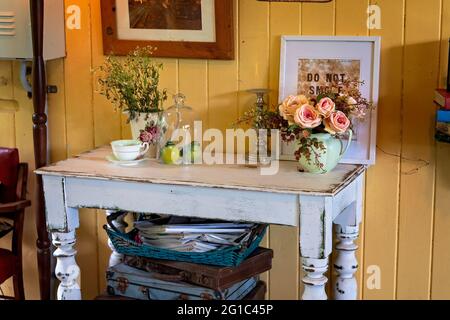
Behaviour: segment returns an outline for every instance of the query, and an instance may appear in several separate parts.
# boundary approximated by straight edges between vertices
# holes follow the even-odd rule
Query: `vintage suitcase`
[[[258,281],[258,277],[252,277],[242,281],[224,290],[214,290],[185,283],[174,281],[170,275],[165,275],[139,270],[122,263],[114,267],[110,268],[107,272],[108,293],[111,295],[118,295],[133,298],[140,300],[241,300],[251,292],[255,288]]]
[[[273,251],[269,249],[259,248],[238,267],[220,267],[181,262],[161,260],[130,256],[125,256],[125,263],[130,266],[143,270],[174,276],[178,280],[220,291],[226,289],[243,280],[263,273],[271,269],[272,265]]]
[[[253,301],[251,300],[258,301],[265,300],[265,297],[267,289],[265,282],[259,281],[256,286],[243,300],[248,301]],[[121,296],[116,296],[110,295],[107,293],[105,293],[95,298],[95,300],[100,301],[136,301],[136,299],[129,298]]]
[[[243,300],[252,301],[252,300],[257,301],[261,301],[265,300],[267,291],[267,287],[265,282],[261,281],[259,281],[256,286]]]

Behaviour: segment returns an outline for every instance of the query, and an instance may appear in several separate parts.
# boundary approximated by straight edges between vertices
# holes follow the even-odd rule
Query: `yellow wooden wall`
[[[253,0],[235,0],[236,61],[222,61],[163,59],[162,85],[171,93],[184,92],[207,127],[226,128],[253,103],[253,96],[246,93],[247,88],[268,87],[273,90],[270,100],[273,105],[277,100],[280,35],[382,35],[382,67],[381,71],[377,165],[371,168],[367,174],[365,210],[358,255],[361,267],[358,278],[361,285],[360,299],[450,299],[450,276],[448,272],[450,261],[450,145],[435,143],[433,139],[434,114],[433,89],[445,83],[448,51],[447,44],[450,33],[450,0],[337,0],[324,4],[270,3]],[[67,30],[67,59],[48,63],[49,83],[58,85],[59,92],[49,97],[50,156],[53,162],[117,139],[129,136],[129,129],[120,114],[114,112],[108,102],[96,93],[95,76],[90,71],[103,62],[101,34],[100,0],[65,0],[66,6],[77,3],[81,8],[81,30]],[[32,105],[18,83],[18,63],[0,62],[0,75],[8,80],[8,86],[0,86],[0,99],[14,99],[19,102],[18,112],[8,111],[0,100],[0,145],[19,147],[22,160],[32,163]],[[103,212],[86,210],[81,213],[81,228],[78,232],[78,261],[81,266],[84,298],[91,298],[104,289],[104,274],[109,252],[102,226],[105,221]],[[297,250],[298,232],[296,228],[272,227],[266,241],[275,251],[274,269],[265,278],[269,284],[269,296],[273,299],[296,299],[299,295],[298,254]],[[35,241],[34,220],[31,210],[27,214],[25,238],[25,277],[27,298],[39,298],[34,245]],[[368,4],[378,4],[382,10],[382,30],[368,30],[366,26]],[[378,266],[381,271],[381,290],[371,290],[365,284],[369,276],[366,271],[369,266]],[[12,289],[9,283],[2,287],[7,293]],[[34,187],[31,179],[30,195]]]

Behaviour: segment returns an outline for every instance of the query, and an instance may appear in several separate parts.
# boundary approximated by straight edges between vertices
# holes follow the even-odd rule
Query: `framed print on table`
[[[101,0],[103,43],[105,54],[126,55],[137,47],[150,45],[157,48],[153,55],[159,57],[184,58],[218,59],[229,60],[234,60],[233,0]]]
[[[358,122],[354,129],[355,133],[350,147],[340,163],[371,165],[375,164],[376,154],[377,109],[379,90],[380,51],[381,41],[380,37],[316,36],[282,36],[279,99],[280,103],[288,96],[302,94],[310,97],[331,89],[333,83],[357,80],[364,82],[360,85],[360,90],[364,98],[372,102],[375,107],[364,121]],[[280,160],[295,160],[295,144],[282,142]]]

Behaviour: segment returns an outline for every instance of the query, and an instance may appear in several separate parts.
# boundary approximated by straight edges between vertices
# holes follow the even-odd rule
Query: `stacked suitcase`
[[[99,297],[98,300],[132,299],[143,300],[264,300],[266,289],[265,283],[259,280],[259,275],[270,270],[272,265],[273,251],[268,249],[258,248],[253,254],[237,267],[220,267],[181,262],[151,259],[134,256],[125,256],[123,263],[108,269],[107,274],[108,295]]]

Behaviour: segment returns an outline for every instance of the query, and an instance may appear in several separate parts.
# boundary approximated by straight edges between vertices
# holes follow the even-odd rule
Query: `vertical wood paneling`
[[[367,27],[367,14],[366,14],[369,1],[367,0],[335,0],[336,4],[336,22],[335,29],[337,35],[345,35],[366,36],[368,32]]]
[[[95,145],[95,135],[93,101],[92,54],[91,4],[91,0],[77,1],[65,0],[66,7],[75,4],[81,8],[81,29],[66,30],[66,43],[67,57],[65,61],[65,83],[67,138],[67,155],[71,156],[92,149]],[[80,210],[80,223],[83,227],[77,230],[77,247],[78,251],[77,260],[82,267],[81,284],[83,288],[83,298],[90,299],[96,296],[99,290],[97,283],[98,274],[87,270],[98,270],[97,259],[91,259],[97,256],[97,217],[94,210]]]
[[[8,61],[0,61],[0,99],[3,99],[8,100],[13,99],[13,81],[12,62]]]
[[[404,158],[401,165],[402,169],[400,205],[399,246],[398,266],[397,299],[428,299],[430,294],[430,278],[433,219],[433,207],[435,187],[435,161],[433,132],[433,119],[435,115],[435,109],[432,102],[433,92],[437,85],[438,73],[441,15],[441,1],[437,0],[427,1],[409,0],[406,4],[405,48],[404,65],[404,98],[402,153]],[[430,163],[423,167],[423,161],[410,161],[406,159],[421,159]],[[420,170],[414,170],[421,166]]]
[[[66,30],[66,45],[67,57],[65,61],[65,70],[66,102],[67,123],[68,157],[88,150],[94,148],[93,90],[91,73],[92,65],[92,50],[91,39],[92,35],[91,26],[91,20],[90,1],[77,1],[65,0],[66,8],[71,5],[75,4],[79,6],[81,11],[81,29]]]
[[[63,160],[67,157],[67,146],[66,123],[65,96],[64,67],[64,59],[59,59],[47,62],[47,80],[50,85],[56,85],[58,89],[57,94],[48,94],[48,129],[50,158],[49,161],[52,162]]]
[[[382,25],[380,30],[372,30],[371,35],[382,36],[382,60],[380,84],[380,103],[378,107],[378,144],[377,165],[369,169],[367,177],[366,210],[365,221],[366,225],[364,255],[365,267],[372,266],[378,266],[381,271],[381,289],[371,289],[366,286],[367,276],[365,273],[364,289],[364,299],[395,299],[397,243],[399,182],[400,175],[401,132],[403,48],[402,50],[403,39],[404,19],[399,19],[404,13],[404,0],[388,0],[370,2],[380,6],[382,14]]]
[[[203,124],[203,127],[208,128],[208,63],[204,60],[180,60],[179,65],[179,91],[187,96],[186,104],[191,107],[192,107],[196,115],[197,120],[201,120]],[[172,97],[169,97],[172,106],[173,102]]]
[[[432,299],[439,299],[448,300],[450,296],[449,290],[450,286],[450,278],[448,273],[450,262],[450,252],[449,248],[450,244],[450,170],[448,170],[448,165],[450,161],[450,145],[437,142],[437,157],[435,210],[434,231],[434,239],[432,273]],[[443,2],[440,64],[440,87],[445,88],[448,62],[448,42],[450,35],[450,1],[447,0]]]
[[[10,104],[9,100],[13,100],[13,94],[12,63],[8,61],[0,61],[0,128],[0,145],[7,147],[15,147],[15,115],[14,110],[10,110],[9,106]]]
[[[157,58],[155,61],[163,64],[163,69],[161,73],[160,80],[160,87],[167,90],[168,96],[168,100],[164,104],[164,108],[168,109],[167,108],[173,105],[173,101],[172,96],[178,93],[180,89],[179,84],[179,59],[170,59]]]
[[[302,4],[301,27],[302,35],[334,35],[336,22],[335,20],[336,0],[328,3],[321,4],[320,10],[318,10],[317,4],[311,3],[306,3]]]
[[[299,228],[276,226],[270,226],[270,247],[274,250],[275,254],[269,280],[270,286],[270,299],[276,300],[287,299],[293,300],[298,299],[299,295],[298,289],[300,281],[299,276],[299,251],[298,247],[299,239]],[[270,95],[270,103],[272,107],[276,107],[278,103],[278,93],[280,50],[281,35],[295,35],[300,33],[300,15],[301,4],[291,3],[270,3],[270,18],[269,22],[270,38],[270,50],[269,87],[272,91]],[[283,19],[284,23],[280,23]]]
[[[256,88],[267,88],[269,84],[268,76],[269,70],[269,52],[267,49],[269,45],[269,4],[266,2],[261,2],[250,0],[239,0],[239,43],[240,47],[239,56],[239,76],[238,80],[239,86],[239,114],[241,115],[247,110],[255,104],[255,96],[245,91]]]
[[[238,60],[232,61],[209,61],[208,76],[209,95],[208,100],[209,107],[208,122],[210,128],[216,128],[222,131],[226,130],[238,117],[238,80]]]
[[[238,89],[239,59],[228,61],[212,60],[208,61],[208,104],[209,108],[208,119],[209,128],[216,128],[223,131],[229,127],[238,117]],[[239,58],[240,52],[240,40],[238,30],[240,29],[239,20],[240,11],[239,0],[234,0],[234,22],[235,44],[235,56]]]
[[[92,95],[94,131],[94,145],[97,147],[108,143],[113,140],[117,140],[121,138],[121,113],[113,108],[106,98],[98,93],[98,79],[100,75],[96,70],[104,61],[102,35],[101,15],[100,6],[100,1],[91,1],[90,7],[91,11],[90,15],[91,21],[91,29],[92,35],[90,40],[92,49],[91,61],[92,67]]]
[[[8,112],[4,112],[0,111],[0,124],[1,122],[0,131],[0,145],[4,147],[8,147],[11,148],[15,147],[15,120],[14,113]],[[0,102],[0,109],[1,107],[1,100]]]
[[[300,34],[301,22],[300,23],[301,4],[291,3],[271,3],[270,6],[270,54],[269,79],[270,97],[270,106],[274,108],[278,105],[279,93],[280,50],[281,38],[282,35],[296,35]],[[280,24],[280,20],[284,20],[284,23]]]

